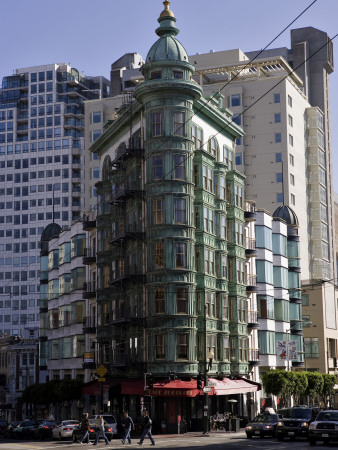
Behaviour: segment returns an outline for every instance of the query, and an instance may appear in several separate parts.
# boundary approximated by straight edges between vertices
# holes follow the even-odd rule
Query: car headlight
[[[301,427],[307,427],[310,425],[306,422],[302,422],[301,425]]]
[[[310,430],[316,429],[316,423],[314,422],[309,425],[309,429],[312,429]]]
[[[279,421],[277,424],[277,426],[283,426],[283,422]]]
[[[251,424],[250,426],[249,424],[248,427],[247,425],[245,429],[247,430],[251,430],[252,428]]]
[[[265,425],[264,428],[265,429],[273,429],[273,426],[269,425]]]

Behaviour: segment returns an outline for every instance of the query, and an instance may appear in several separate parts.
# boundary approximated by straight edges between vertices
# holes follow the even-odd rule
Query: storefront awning
[[[243,394],[257,391],[261,389],[261,384],[252,381],[240,378],[235,379],[227,378],[222,379],[224,380],[219,380],[215,378],[208,378],[208,386],[213,386],[213,391],[214,395],[224,395],[239,394]]]
[[[197,389],[197,381],[193,379],[188,381],[178,380],[167,380],[162,382],[154,383],[153,389],[147,389],[146,394],[153,396],[160,396],[183,397],[194,397],[200,394],[200,390]]]
[[[83,385],[82,392],[83,395],[98,396],[101,394],[101,385],[103,385],[103,392],[108,392],[110,388],[118,384],[114,381],[110,380],[108,382],[108,380],[102,383],[97,381],[98,380],[93,380]]]
[[[142,396],[145,395],[144,388],[144,380],[135,380],[129,379],[131,380],[122,380],[120,384],[121,384],[121,394],[128,395],[138,395]]]
[[[182,381],[184,380],[167,380],[155,383],[154,384],[152,389],[148,389],[144,390],[144,380],[122,380],[121,383],[121,394],[128,395],[144,395],[155,396],[186,397],[195,397],[201,393],[197,388],[197,384],[196,380]]]

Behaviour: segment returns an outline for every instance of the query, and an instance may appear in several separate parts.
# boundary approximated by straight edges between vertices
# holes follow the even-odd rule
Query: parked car
[[[0,435],[4,435],[6,430],[7,430],[8,424],[8,422],[6,421],[0,420]]]
[[[98,429],[98,427],[96,419],[89,419],[89,439],[94,440],[96,436],[96,433]],[[73,442],[77,442],[82,439],[84,433],[81,429],[81,424],[80,424],[74,428],[72,434],[72,440]],[[105,434],[110,442],[113,438],[114,433],[111,424],[104,422],[105,426]]]
[[[4,433],[4,437],[9,438],[13,438],[14,436],[13,437],[14,428],[21,422],[19,421],[14,421],[10,423],[9,423]]]
[[[114,415],[106,414],[102,414],[103,419],[111,426],[114,435],[117,435],[118,432],[117,427],[117,423],[116,419]],[[98,415],[93,415],[89,416],[89,419],[97,419],[98,417]]]
[[[319,413],[315,420],[310,424],[309,429],[308,438],[310,445],[316,445],[316,441],[323,441],[325,445],[331,442],[338,442],[338,410],[324,410]]]
[[[57,426],[57,425],[56,421],[45,420],[41,420],[36,423],[34,427],[33,427],[28,431],[28,435],[34,439],[50,439],[52,436],[52,432],[53,428]]]
[[[52,433],[52,438],[61,440],[62,439],[72,439],[73,432],[74,428],[78,426],[79,425],[79,421],[73,420],[64,420],[59,424],[55,427],[53,428]]]
[[[245,427],[245,431],[247,436],[247,438],[251,439],[255,436],[262,438],[266,436],[276,437],[276,427],[279,420],[281,420],[281,416],[274,414],[259,414]]]
[[[300,437],[307,438],[310,423],[314,421],[320,411],[319,408],[313,407],[298,406],[290,408],[289,412],[288,417],[283,417],[283,419],[277,423],[276,432],[277,440],[282,441],[286,437],[293,439]]]
[[[32,436],[32,429],[37,426],[36,422],[29,420],[26,420],[19,422],[18,425],[13,428],[12,433],[12,437],[15,439],[22,439],[27,438]]]

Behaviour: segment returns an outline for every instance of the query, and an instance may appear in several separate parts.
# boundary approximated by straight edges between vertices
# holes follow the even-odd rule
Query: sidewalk
[[[201,431],[202,432],[195,431],[197,432],[189,432],[181,434],[163,434],[153,435],[155,440],[156,439],[166,439],[175,438],[179,437],[181,440],[181,438],[202,437],[208,439],[208,438],[219,437],[230,438],[228,439],[237,438],[241,438],[246,437],[246,435],[244,429],[242,429],[238,432],[231,432],[231,433],[224,431],[214,431],[210,432],[206,435]]]

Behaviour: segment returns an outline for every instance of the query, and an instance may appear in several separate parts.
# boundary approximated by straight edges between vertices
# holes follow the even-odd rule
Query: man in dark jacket
[[[155,442],[153,438],[151,430],[152,426],[152,421],[147,411],[145,410],[143,411],[144,419],[144,429],[139,443],[137,444],[142,445],[145,438],[148,434],[148,436],[151,441],[151,445],[155,445]]]
[[[84,433],[79,443],[83,444],[85,440],[87,442],[85,443],[90,443],[89,438],[89,426],[88,413],[85,413],[83,418],[81,422],[81,430]]]
[[[122,421],[122,424],[125,434],[122,440],[121,441],[124,445],[127,439],[130,445],[131,444],[131,440],[130,436],[131,430],[135,429],[134,428],[134,424],[132,418],[130,417],[129,416],[127,411],[124,412],[124,417]]]

